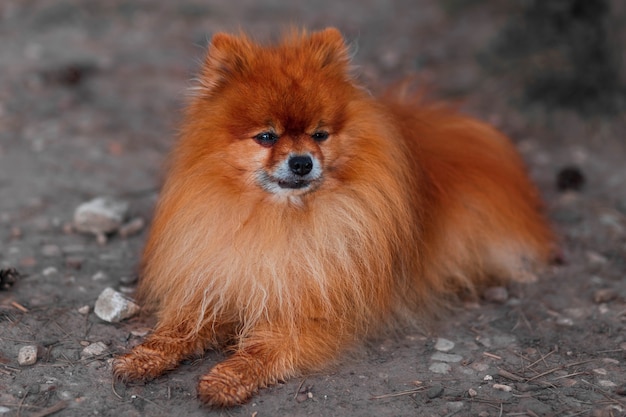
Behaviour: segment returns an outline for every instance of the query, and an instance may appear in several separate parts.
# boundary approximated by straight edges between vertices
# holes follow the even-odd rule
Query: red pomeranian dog
[[[197,394],[205,404],[230,407],[247,401],[260,387],[322,368],[357,341],[403,319],[435,310],[454,300],[455,293],[473,294],[479,286],[523,278],[532,267],[549,260],[554,238],[541,211],[541,199],[526,174],[522,160],[508,139],[487,125],[440,106],[419,104],[419,98],[371,97],[351,76],[348,48],[338,30],[328,29],[313,33],[291,33],[275,46],[262,46],[241,35],[216,34],[212,40],[196,94],[188,108],[143,257],[139,298],[158,312],[158,326],[144,342],[114,361],[114,375],[124,380],[148,380],[176,367],[181,360],[214,347],[226,348],[233,353],[200,378]]]

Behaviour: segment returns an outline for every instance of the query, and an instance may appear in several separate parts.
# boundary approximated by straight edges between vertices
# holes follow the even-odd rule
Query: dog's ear
[[[201,74],[201,84],[207,89],[212,90],[233,74],[245,71],[248,65],[248,57],[253,49],[252,44],[248,38],[242,34],[237,36],[219,32],[213,36],[208,51]]]
[[[311,34],[309,38],[309,42],[311,50],[316,51],[322,67],[333,65],[339,65],[347,68],[350,63],[350,53],[349,48],[339,30],[331,27]]]

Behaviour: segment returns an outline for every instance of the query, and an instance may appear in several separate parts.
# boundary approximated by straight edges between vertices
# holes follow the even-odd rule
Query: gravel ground
[[[402,416],[626,416],[626,123],[624,54],[626,6],[621,0],[570,0],[503,2],[492,0],[238,1],[2,0],[0,12],[0,416],[164,416],[175,415],[274,416],[281,415]],[[113,385],[110,358],[139,342],[154,322],[140,315],[114,324],[101,320],[93,313],[97,297],[107,286],[128,294],[135,284],[137,260],[159,188],[164,158],[171,144],[188,87],[212,32],[244,30],[264,40],[291,24],[317,28],[337,25],[353,45],[362,80],[375,90],[386,83],[416,73],[423,84],[508,133],[518,145],[546,199],[549,214],[561,238],[565,262],[542,273],[536,283],[491,289],[478,302],[468,303],[427,332],[408,331],[400,336],[371,341],[330,370],[265,389],[247,405],[225,411],[204,409],[195,398],[196,379],[223,356],[213,351],[146,385]],[[110,196],[129,205],[123,227],[106,236],[77,232],[72,224],[75,208],[97,196]]]

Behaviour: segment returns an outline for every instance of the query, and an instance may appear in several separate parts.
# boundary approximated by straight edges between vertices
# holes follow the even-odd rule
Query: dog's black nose
[[[311,172],[313,166],[313,162],[311,157],[307,155],[299,155],[290,157],[288,164],[291,171],[295,174],[299,176],[304,176]]]

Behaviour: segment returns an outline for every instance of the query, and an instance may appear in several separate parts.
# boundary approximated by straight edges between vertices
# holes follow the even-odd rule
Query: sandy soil
[[[6,283],[0,292],[0,416],[165,416],[176,415],[275,416],[279,415],[404,416],[618,416],[626,414],[626,130],[624,90],[625,72],[616,62],[625,57],[624,2],[553,0],[549,9],[531,6],[540,2],[504,2],[481,0],[305,1],[153,1],[3,0],[0,4],[0,262]],[[418,72],[420,81],[437,86],[438,95],[459,102],[464,109],[506,131],[518,145],[545,197],[550,216],[562,239],[565,262],[542,273],[537,283],[514,286],[466,306],[426,334],[411,331],[401,337],[372,341],[331,370],[268,388],[246,405],[226,411],[205,410],[194,397],[197,378],[223,356],[213,351],[146,385],[112,386],[110,359],[140,341],[152,322],[139,316],[115,325],[101,321],[91,312],[98,294],[107,286],[131,290],[145,231],[124,238],[114,234],[104,246],[92,236],[73,233],[69,227],[75,207],[94,196],[111,195],[130,203],[130,215],[149,221],[162,173],[161,166],[172,141],[187,88],[212,32],[244,30],[265,39],[290,23],[315,28],[338,26],[355,46],[355,60],[364,81],[372,87]],[[559,191],[556,186],[558,172],[565,166],[575,166],[585,179],[581,190]],[[35,365],[18,365],[18,350],[27,345],[39,347]],[[103,342],[107,350],[94,357],[80,356],[86,345]],[[21,275],[11,286],[8,268],[14,268]]]

